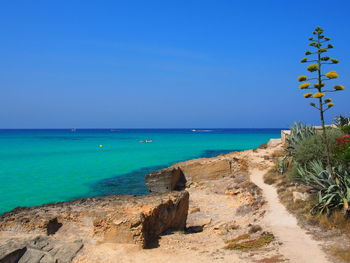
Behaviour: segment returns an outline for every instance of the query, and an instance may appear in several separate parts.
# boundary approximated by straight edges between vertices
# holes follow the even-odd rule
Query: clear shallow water
[[[230,129],[198,130],[194,132],[189,129],[165,130],[109,130],[78,130],[74,132],[67,130],[0,130],[0,214],[19,206],[27,206],[38,205],[49,202],[64,201],[82,197],[97,196],[112,194],[130,194],[141,195],[147,193],[144,180],[144,175],[150,172],[170,165],[175,162],[201,157],[211,157],[223,153],[254,148],[272,138],[280,138],[280,129]],[[139,140],[152,139],[153,143],[139,143]]]

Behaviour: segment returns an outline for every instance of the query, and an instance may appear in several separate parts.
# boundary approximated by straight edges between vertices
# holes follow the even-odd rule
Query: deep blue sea
[[[38,205],[49,202],[64,201],[83,197],[98,196],[113,194],[128,194],[141,195],[147,193],[144,178],[145,174],[170,165],[175,162],[201,157],[210,157],[233,151],[239,151],[254,148],[267,141],[271,138],[280,138],[280,129],[136,129],[78,129],[74,131],[68,130],[0,130],[0,214],[19,206],[27,206]],[[152,143],[139,143],[143,140],[152,140]]]

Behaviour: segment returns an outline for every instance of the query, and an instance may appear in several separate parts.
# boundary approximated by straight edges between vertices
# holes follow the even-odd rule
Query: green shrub
[[[301,140],[295,148],[294,153],[294,161],[298,164],[302,166],[308,165],[311,161],[315,160],[319,160],[323,163],[326,163],[326,157],[324,149],[322,137],[321,133],[317,133],[313,135]],[[327,129],[326,133],[329,144],[330,150],[332,153],[335,151],[336,139],[343,133],[338,129]],[[334,162],[334,155],[332,155],[333,160],[330,160]]]
[[[350,134],[350,125],[345,125],[341,127],[342,132],[345,134]]]

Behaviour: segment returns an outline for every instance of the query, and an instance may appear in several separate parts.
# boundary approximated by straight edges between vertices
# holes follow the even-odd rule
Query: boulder
[[[145,180],[146,180],[146,184],[150,192],[155,193],[164,193],[169,192],[175,190],[182,190],[185,188],[186,184],[186,179],[184,174],[180,168],[170,167],[168,167],[168,168],[160,170],[157,171],[146,175]]]
[[[302,201],[306,201],[308,199],[310,195],[307,193],[303,193],[294,191],[292,194],[293,194],[293,202]]]

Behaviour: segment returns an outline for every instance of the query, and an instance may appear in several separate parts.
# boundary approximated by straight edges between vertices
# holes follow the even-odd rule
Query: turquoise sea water
[[[0,130],[0,214],[19,206],[27,206],[38,205],[49,202],[64,201],[82,197],[97,196],[112,194],[130,194],[141,195],[147,193],[144,180],[144,175],[150,172],[170,165],[175,162],[201,157],[209,157],[224,153],[254,148],[272,138],[280,138],[280,129],[223,129],[207,130],[201,129],[194,131],[190,129],[163,130],[77,130],[73,132],[69,130]],[[140,143],[139,140],[152,139],[153,143]]]

